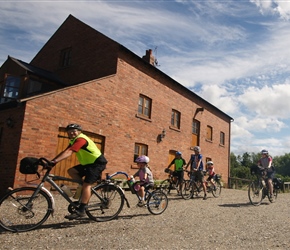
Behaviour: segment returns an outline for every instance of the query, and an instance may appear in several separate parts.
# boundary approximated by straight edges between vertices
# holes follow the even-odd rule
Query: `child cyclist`
[[[138,157],[137,157],[135,161],[136,162],[139,169],[133,176],[134,177],[139,177],[140,182],[139,185],[137,184],[134,185],[134,188],[141,199],[137,205],[140,206],[144,206],[145,204],[145,188],[150,187],[150,186],[153,187],[154,185],[153,175],[148,165],[149,161],[149,157],[145,156],[146,155],[142,155]]]
[[[214,166],[213,167],[214,163],[212,161],[208,161],[206,164],[207,166],[206,171],[207,169],[208,175],[207,181],[212,183],[213,187],[214,185],[214,190],[216,190],[216,188],[215,184],[213,180],[214,175],[215,177]]]

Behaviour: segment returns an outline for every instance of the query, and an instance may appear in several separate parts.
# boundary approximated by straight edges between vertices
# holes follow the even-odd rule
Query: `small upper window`
[[[61,52],[60,57],[60,67],[66,67],[70,66],[71,62],[71,48],[65,48],[67,49],[63,49]]]
[[[180,129],[180,120],[181,116],[180,112],[176,110],[172,110],[171,119],[171,126],[176,128]]]
[[[225,133],[224,132],[220,132],[220,143],[221,145],[225,145]]]
[[[4,90],[3,97],[14,99],[18,97],[19,93],[20,83],[21,83],[21,79],[22,78],[9,75],[9,76],[6,77]]]
[[[210,141],[214,140],[213,139],[213,128],[211,126],[207,126],[207,130],[206,139]]]
[[[150,119],[151,119],[151,112],[152,100],[149,98],[143,95],[140,95],[139,97],[138,110],[138,114],[146,117]]]

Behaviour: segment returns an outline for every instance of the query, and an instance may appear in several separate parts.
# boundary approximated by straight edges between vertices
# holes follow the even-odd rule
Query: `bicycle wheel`
[[[167,179],[163,180],[160,184],[160,188],[167,194],[169,194],[171,189],[172,189],[172,185],[170,179]]]
[[[103,184],[97,186],[92,189],[92,195],[90,199],[86,209],[86,213],[90,219],[101,222],[106,221],[112,220],[112,219],[116,218],[121,211],[124,205],[124,194],[122,189],[112,184]]]
[[[183,184],[182,182],[181,194],[182,198],[186,200],[191,199],[193,195],[192,188],[192,184],[190,180],[184,180]]]
[[[263,199],[263,188],[262,184],[257,181],[254,181],[250,183],[248,191],[248,196],[250,201],[252,205],[256,206],[260,205]]]
[[[15,189],[5,194],[0,201],[0,226],[5,229],[9,231],[16,232],[23,232],[35,229],[45,222],[53,210],[52,206],[52,202],[50,198],[47,193],[41,190],[39,192],[33,199],[32,196],[37,189],[33,187],[24,187]]]
[[[163,213],[166,209],[168,205],[168,198],[166,194],[161,190],[156,190],[151,193],[150,194],[147,200],[146,204],[147,208],[151,214],[158,215]]]
[[[215,190],[213,185],[211,186],[212,190],[212,193],[215,198],[219,197],[221,193],[221,188],[222,190],[221,183],[217,181],[215,183]]]
[[[273,200],[269,202],[273,203],[277,200],[278,194],[278,190],[274,188],[273,191]]]

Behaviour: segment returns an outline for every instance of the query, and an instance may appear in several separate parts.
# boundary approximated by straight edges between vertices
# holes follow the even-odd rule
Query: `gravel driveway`
[[[167,209],[162,215],[152,216],[146,208],[135,207],[136,197],[130,193],[126,192],[131,208],[125,206],[118,219],[113,221],[100,223],[92,222],[87,219],[80,221],[68,221],[63,218],[67,213],[67,204],[56,196],[56,210],[54,216],[49,218],[38,230],[22,233],[12,233],[0,230],[0,249],[115,249],[225,249],[290,249],[289,231],[290,233],[289,193],[279,194],[277,202],[270,204],[267,199],[258,207],[250,205],[246,191],[227,189],[223,189],[220,198],[214,198],[210,193],[205,201],[200,198],[185,200],[175,195],[169,195],[170,202]]]

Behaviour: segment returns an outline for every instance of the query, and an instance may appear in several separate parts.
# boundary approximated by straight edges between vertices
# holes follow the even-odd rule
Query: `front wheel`
[[[124,194],[121,188],[116,186],[112,184],[103,184],[97,186],[92,189],[92,194],[86,209],[86,213],[90,219],[101,222],[106,221],[112,220],[112,219],[116,218],[121,211],[124,205],[124,198],[125,200]]]
[[[257,181],[254,181],[250,183],[248,191],[248,196],[250,201],[252,205],[256,206],[260,205],[263,199],[263,185]]]
[[[0,201],[0,226],[5,229],[9,231],[16,232],[24,232],[32,230],[38,227],[45,222],[53,210],[52,206],[52,202],[50,198],[47,193],[41,190],[35,195],[36,188],[32,187],[24,187],[15,189],[5,194]]]
[[[215,188],[212,184],[212,193],[215,198],[218,198],[220,196],[222,187],[220,182],[218,181],[215,182]]]
[[[146,203],[147,208],[151,214],[156,215],[162,214],[167,208],[168,204],[168,199],[167,195],[161,190],[159,189],[154,191],[149,195],[149,196]]]

